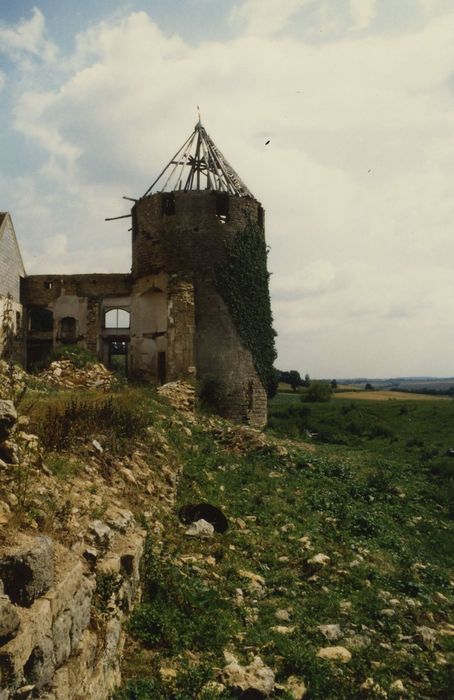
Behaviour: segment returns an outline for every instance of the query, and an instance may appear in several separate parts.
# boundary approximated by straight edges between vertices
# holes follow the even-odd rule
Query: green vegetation
[[[61,360],[66,360],[71,361],[74,366],[78,368],[82,368],[88,365],[98,363],[99,361],[95,355],[84,348],[74,344],[70,345],[61,345],[56,347],[52,352],[46,364],[49,364],[54,361]]]
[[[304,392],[301,397],[303,401],[312,403],[321,402],[328,402],[331,398],[333,391],[331,384],[325,381],[312,381],[309,386]]]
[[[33,428],[46,450],[58,452],[69,449],[82,436],[95,438],[102,434],[104,444],[108,445],[110,450],[117,454],[123,454],[128,448],[128,443],[131,438],[139,436],[150,422],[150,414],[147,408],[146,398],[135,392],[125,392],[98,399],[93,392],[83,392],[73,397],[56,395],[53,401],[51,397],[47,397],[45,412],[35,407],[33,418]]]
[[[269,292],[269,274],[267,270],[267,248],[263,231],[259,226],[251,224],[226,243],[227,261],[217,269],[217,287],[226,304],[245,347],[251,351],[256,369],[264,387],[272,390],[275,383],[275,374],[273,363],[276,357],[275,342]]]
[[[128,648],[123,671],[125,682],[117,696],[119,700],[162,698],[185,700],[193,698],[229,700],[240,696],[228,689],[217,695],[207,681],[218,680],[225,648],[233,652],[244,665],[257,653],[276,673],[276,681],[283,686],[292,674],[305,681],[308,700],[353,700],[368,697],[395,697],[390,684],[401,679],[409,699],[451,698],[454,685],[453,661],[454,555],[453,467],[444,453],[451,441],[454,407],[450,402],[400,402],[353,405],[353,401],[303,405],[298,397],[277,396],[271,407],[271,429],[303,435],[307,426],[325,430],[330,442],[315,446],[289,441],[274,448],[272,443],[247,447],[239,441],[242,433],[194,426],[192,442],[183,442],[174,428],[168,434],[185,463],[176,506],[206,501],[221,508],[231,523],[227,532],[204,541],[186,538],[177,519],[166,523],[165,543],[162,550],[149,539],[143,574],[145,594],[131,621],[132,642]],[[347,664],[334,663],[317,657],[320,648],[335,645],[347,646],[353,656]],[[339,639],[327,642],[319,625],[339,625]],[[368,692],[360,687],[371,676],[378,690]],[[320,552],[329,558],[323,566],[310,560]],[[167,677],[162,668],[175,668],[175,677]],[[274,697],[290,699],[291,695],[282,689]],[[438,452],[429,458],[422,453],[427,448]]]
[[[202,409],[215,412],[221,415],[225,405],[226,399],[226,390],[225,383],[216,377],[210,376],[206,376],[201,381],[198,387],[198,395],[200,403]]]

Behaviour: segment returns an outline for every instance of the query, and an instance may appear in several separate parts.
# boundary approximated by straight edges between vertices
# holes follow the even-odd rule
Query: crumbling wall
[[[96,617],[95,576],[81,556],[46,537],[19,536],[17,543],[0,557],[0,577],[5,583],[5,590],[0,597],[0,699],[5,700],[20,697],[37,697],[49,700],[68,700],[85,697],[95,700],[105,700],[113,688],[120,683],[120,659],[124,641],[123,622],[139,592],[139,565],[143,549],[144,531],[128,528],[127,534],[116,533],[105,525],[105,531],[117,537],[98,568],[104,575],[119,575],[121,581],[105,615]]]
[[[130,297],[131,289],[131,276],[127,274],[92,274],[88,275],[31,275],[21,281],[21,299],[28,316],[36,308],[50,309],[53,313],[53,328],[49,331],[34,331],[27,327],[27,346],[31,357],[34,348],[47,344],[50,347],[54,347],[60,340],[60,321],[66,317],[75,317],[77,324],[77,342],[104,361],[107,358],[103,342],[103,330],[102,323],[103,305],[105,299]],[[29,326],[27,318],[24,322]]]
[[[228,396],[225,413],[226,417],[260,426],[266,422],[267,412],[266,393],[257,375],[251,353],[243,345],[228,310],[216,288],[216,268],[225,261],[225,242],[244,229],[248,223],[263,223],[263,210],[257,201],[249,197],[228,196],[227,215],[219,215],[219,197],[223,198],[223,211],[225,211],[226,193],[192,191],[188,192],[160,193],[139,200],[133,209],[133,261],[132,274],[134,279],[163,269],[173,280],[191,280],[194,286],[194,306],[179,307],[179,331],[171,332],[169,323],[168,353],[177,357],[182,345],[186,347],[193,343],[197,378],[214,375],[225,383]],[[169,305],[169,319],[174,314]],[[195,320],[195,333],[192,325]]]

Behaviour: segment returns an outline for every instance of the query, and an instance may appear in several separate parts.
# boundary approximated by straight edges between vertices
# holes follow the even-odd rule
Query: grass
[[[406,392],[386,390],[362,391],[358,391],[352,390],[333,395],[337,399],[371,400],[374,401],[401,400],[419,401],[424,400],[433,401],[434,397],[428,394],[422,394]],[[447,396],[439,396],[435,400],[450,400]]]
[[[152,420],[149,405],[150,392],[143,388],[137,388],[108,393],[87,390],[83,391],[60,392],[44,396],[39,394],[28,399],[23,409],[31,419],[30,428],[40,439],[41,443],[46,450],[60,453],[71,449],[82,438],[100,439],[111,452],[120,455],[127,452],[130,440],[141,435]],[[57,464],[56,471],[60,471]]]
[[[260,448],[248,451],[235,449],[207,427],[193,428],[193,444],[182,443],[175,428],[168,433],[186,466],[179,488],[177,508],[185,504],[207,501],[222,509],[231,524],[226,533],[204,541],[188,539],[176,517],[166,523],[165,547],[161,550],[150,541],[143,572],[144,598],[131,619],[132,640],[128,646],[123,670],[125,681],[117,697],[126,700],[152,698],[238,698],[229,688],[216,695],[208,681],[219,678],[224,648],[234,652],[243,664],[256,653],[275,670],[277,682],[284,685],[291,674],[302,678],[308,688],[307,700],[353,700],[366,697],[392,697],[391,682],[401,679],[409,699],[453,698],[454,676],[452,632],[454,601],[454,549],[453,468],[443,452],[451,444],[454,407],[449,401],[357,403],[337,401],[310,406],[309,425],[324,429],[331,439],[327,443],[318,438],[316,451],[300,442],[286,442],[286,449]],[[298,431],[307,406],[277,397],[271,407],[271,428],[284,435]],[[353,657],[348,664],[331,663],[316,656],[319,649],[334,643],[350,648]],[[325,624],[339,624],[340,639],[329,643],[318,628]],[[310,561],[317,552],[330,557],[327,566],[318,566]],[[366,692],[360,687],[369,676],[381,690]],[[426,643],[419,628],[434,629],[434,644]],[[287,610],[289,622],[278,622],[276,611]],[[170,681],[160,669],[174,667],[176,676]],[[251,582],[250,574],[262,576],[264,585]],[[290,627],[290,634],[282,634],[275,627]],[[357,421],[359,428],[351,431],[351,421]],[[284,689],[278,697],[291,698]],[[427,448],[436,453],[424,457]]]

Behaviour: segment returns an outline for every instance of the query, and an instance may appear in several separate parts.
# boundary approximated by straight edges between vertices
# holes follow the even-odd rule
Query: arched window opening
[[[68,344],[77,343],[77,320],[73,317],[63,317],[60,322],[60,339],[62,343]]]
[[[30,326],[30,331],[45,332],[49,332],[53,330],[53,312],[48,309],[43,308],[41,309],[34,309],[29,312]]]
[[[118,308],[108,310],[105,314],[105,329],[129,329],[130,325],[130,313],[124,309]]]

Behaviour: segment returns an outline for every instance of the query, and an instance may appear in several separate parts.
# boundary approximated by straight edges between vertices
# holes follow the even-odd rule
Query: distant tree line
[[[288,384],[295,393],[301,388],[301,399],[308,402],[327,401],[331,398],[332,392],[338,388],[337,381],[334,379],[330,381],[319,381],[311,380],[310,376],[306,373],[303,380],[298,370],[292,370],[284,371],[275,369],[276,374],[277,384],[281,383]]]

